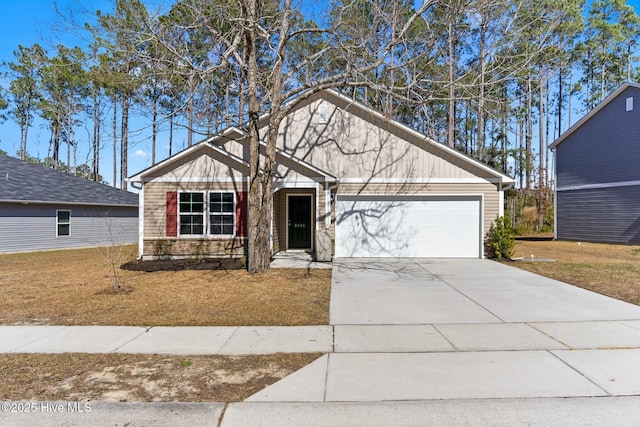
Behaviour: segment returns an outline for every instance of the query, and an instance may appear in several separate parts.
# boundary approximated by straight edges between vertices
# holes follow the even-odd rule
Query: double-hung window
[[[180,235],[203,235],[204,233],[205,206],[204,193],[194,192],[185,192],[179,194],[179,231]]]
[[[179,234],[187,236],[192,235],[202,236],[206,234],[213,236],[234,236],[236,207],[235,194],[232,192],[209,192],[207,201],[203,192],[183,192],[179,194],[179,207],[178,211],[179,221]]]
[[[56,220],[57,226],[57,236],[70,236],[70,216],[71,212],[68,210],[57,210],[57,216]]]
[[[235,196],[233,192],[211,192],[209,195],[209,235],[233,235],[235,227]]]

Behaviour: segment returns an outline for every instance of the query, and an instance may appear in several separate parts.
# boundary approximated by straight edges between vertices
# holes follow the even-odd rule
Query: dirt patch
[[[120,282],[126,291],[112,291],[111,280],[104,259],[96,249],[88,249],[4,255],[0,255],[0,286],[4,293],[0,301],[0,324],[118,325],[145,326],[264,326],[328,324],[331,280],[331,270],[275,269],[263,274],[250,275],[243,269],[205,269],[177,269],[152,272],[121,270]]]
[[[516,257],[552,259],[556,262],[537,263],[533,262],[509,262],[510,265],[612,297],[635,304],[640,305],[640,247],[636,246],[543,240],[521,240],[516,242]]]
[[[227,402],[241,401],[318,358],[322,354],[282,354],[251,356],[177,356],[110,354],[72,354],[22,354],[0,355],[0,400],[43,400],[141,402],[204,402],[208,401]]]

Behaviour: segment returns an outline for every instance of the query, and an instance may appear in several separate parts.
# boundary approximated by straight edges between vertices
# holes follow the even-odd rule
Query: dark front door
[[[311,226],[311,206],[312,196],[288,196],[288,249],[311,249],[311,237],[312,233]]]

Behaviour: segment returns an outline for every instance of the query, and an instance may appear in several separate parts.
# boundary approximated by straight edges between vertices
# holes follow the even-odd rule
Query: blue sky
[[[56,44],[61,42],[67,46],[82,45],[82,40],[77,36],[68,32],[52,31],[59,19],[55,12],[53,0],[0,0],[0,16],[2,20],[0,27],[0,62],[9,62],[14,60],[13,52],[21,45],[28,46],[38,43],[52,52]],[[133,120],[129,157],[129,176],[150,165],[150,143],[147,132],[135,132],[136,124]],[[45,158],[49,147],[49,130],[40,124],[35,124],[29,131],[29,141],[28,150],[31,155]],[[10,121],[0,125],[0,148],[12,155],[16,155],[19,148],[20,129]],[[94,11],[98,9],[108,12],[112,10],[114,0],[57,0],[56,3],[60,9],[65,10],[71,7]],[[101,174],[111,183],[113,174],[111,167],[111,146],[106,146],[101,153]],[[165,133],[160,135],[158,146],[158,160],[167,156],[163,149],[164,141],[168,137]],[[173,145],[177,149],[186,144],[184,136],[175,136]],[[84,163],[87,159],[86,149],[78,152],[78,163]],[[627,1],[638,10],[640,0]],[[86,131],[79,129],[77,137],[86,137]],[[62,148],[61,159],[66,159],[66,149]],[[157,0],[152,3],[161,3]],[[82,21],[87,19],[79,17]],[[146,1],[146,5],[152,2]],[[84,148],[89,144],[83,144]]]
[[[68,31],[59,31],[59,18],[55,11],[53,0],[2,0],[0,4],[0,16],[2,20],[0,27],[0,62],[12,62],[15,58],[13,53],[19,45],[30,46],[37,42],[50,52],[54,52],[56,44],[62,43],[68,46],[82,46],[84,42],[79,34]],[[150,165],[150,143],[147,136],[135,131],[136,121],[131,122],[132,129],[131,146],[129,153],[129,176]],[[46,157],[49,146],[50,131],[40,123],[36,123],[29,131],[28,151],[30,155],[42,158]],[[9,154],[15,156],[19,149],[20,129],[10,120],[0,125],[0,148]],[[105,12],[112,11],[114,0],[57,0],[56,3],[62,11],[72,7],[77,10],[79,6],[88,11],[101,10]],[[112,146],[107,145],[101,152],[101,174],[109,182],[113,182],[112,155]],[[78,163],[86,163],[88,156],[86,142],[78,151]],[[78,139],[87,140],[87,130],[79,129],[77,135]],[[61,147],[60,159],[66,163],[66,147]],[[179,148],[183,138],[179,137],[173,141]],[[88,19],[83,16],[78,16],[78,20],[84,22]],[[167,156],[160,153],[160,159]],[[108,137],[108,145],[112,138]]]

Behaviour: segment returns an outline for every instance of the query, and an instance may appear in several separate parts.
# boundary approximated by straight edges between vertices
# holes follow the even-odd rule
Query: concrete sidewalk
[[[0,353],[65,353],[70,352],[93,353],[140,353],[144,354],[229,355],[270,354],[281,352],[295,353],[330,352],[333,348],[331,326],[269,327],[148,327],[114,326],[0,326]]]

